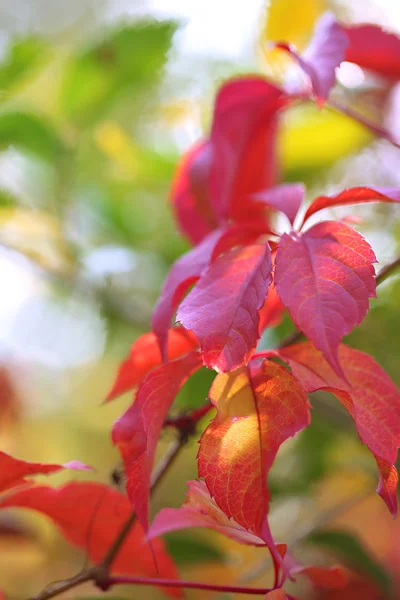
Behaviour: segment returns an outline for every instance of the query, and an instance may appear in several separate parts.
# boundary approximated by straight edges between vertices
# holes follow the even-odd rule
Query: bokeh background
[[[394,0],[272,0],[270,5],[263,0],[69,0],[0,0],[0,448],[21,459],[61,463],[76,458],[96,467],[92,478],[109,483],[120,460],[109,439],[110,426],[132,399],[128,396],[102,407],[118,366],[134,340],[149,328],[150,314],[169,266],[188,246],[176,227],[169,202],[170,185],[179,156],[208,130],[215,92],[223,79],[245,72],[263,73],[279,80],[291,61],[266,51],[267,40],[287,39],[304,48],[318,15],[329,7],[346,23],[371,21],[400,32],[400,5]],[[274,498],[270,520],[277,539],[287,540],[303,562],[346,562],[360,578],[349,596],[321,594],[320,598],[399,598],[400,577],[400,524],[393,522],[375,492],[377,474],[370,454],[361,446],[349,418],[332,397],[314,397],[313,426],[282,448],[270,479]],[[309,104],[288,112],[278,135],[282,180],[307,182],[309,200],[316,194],[359,184],[400,185],[399,150],[374,137],[361,126],[327,108],[321,111]],[[84,565],[85,554],[68,545],[47,520],[27,513],[3,512],[0,516],[0,586],[10,598],[26,598],[51,581],[71,575]],[[266,550],[244,548],[213,533],[195,530],[168,536],[168,544],[185,578],[268,585],[272,570]],[[349,343],[372,354],[399,384],[399,321],[400,279],[394,276],[382,285],[365,323],[350,336]],[[358,70],[344,65],[338,72],[343,94],[370,116],[395,128],[400,125],[395,102],[378,80],[366,80]],[[373,245],[382,266],[399,253],[400,227],[397,208],[389,205],[351,208],[357,227]],[[157,491],[152,510],[182,504],[186,480],[196,477],[195,440]],[[202,372],[188,382],[176,401],[176,410],[186,410],[204,403],[213,373]],[[110,595],[131,598],[160,598],[158,590],[119,588]],[[275,344],[294,328],[286,318],[281,325],[267,332],[261,344]],[[69,597],[93,597],[97,593],[89,586],[70,591]],[[160,444],[160,454],[173,435],[165,432]],[[335,209],[333,218],[349,216],[348,209]],[[191,590],[186,596],[192,600],[209,596]],[[302,598],[310,598],[313,592],[305,586]],[[71,473],[52,477],[55,484]]]

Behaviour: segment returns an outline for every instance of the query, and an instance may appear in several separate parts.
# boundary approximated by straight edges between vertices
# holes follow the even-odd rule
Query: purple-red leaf
[[[212,211],[209,195],[209,174],[212,156],[211,144],[208,140],[197,144],[186,153],[179,164],[172,187],[171,196],[180,228],[190,241],[197,244],[217,226],[217,221]]]
[[[263,305],[271,280],[272,263],[268,244],[233,249],[215,260],[180,306],[177,317],[184,327],[193,331],[199,341],[205,365],[220,372],[228,371],[248,362],[259,338],[259,310]]]
[[[245,529],[222,511],[211,496],[204,481],[188,481],[187,484],[189,489],[184,503],[182,507],[178,509],[166,508],[162,509],[155,519],[152,525],[149,533],[149,537],[160,536],[171,531],[194,527],[205,527],[213,529],[241,543],[259,546],[267,543],[258,536]]]
[[[314,344],[323,354],[328,362],[339,376],[343,376],[343,370],[338,357],[338,348],[342,338],[364,319],[369,307],[369,298],[374,297],[376,288],[373,263],[376,259],[371,247],[360,234],[342,223],[328,221],[317,224],[303,234],[284,234],[280,241],[276,257],[275,270],[275,283],[279,296],[288,309],[295,324]]]
[[[116,536],[132,513],[132,507],[125,495],[101,483],[72,482],[57,489],[46,486],[36,486],[20,490],[0,500],[0,508],[17,507],[38,511],[53,520],[67,540],[87,552],[93,562],[98,563],[102,560],[114,541]],[[112,566],[113,573],[124,575],[143,575],[176,579],[177,571],[171,558],[166,551],[162,540],[153,538],[151,548],[140,524],[136,523],[129,532]],[[170,596],[181,597],[179,590],[170,589]]]
[[[210,192],[213,209],[221,223],[230,217],[237,221],[261,214],[259,205],[252,206],[251,195],[259,190],[270,187],[276,183],[277,177],[276,135],[277,125],[277,113],[288,101],[287,96],[278,88],[259,77],[244,77],[227,82],[220,90],[217,96],[210,139],[213,153],[210,174]],[[255,214],[251,213],[253,207]]]
[[[193,352],[183,357],[165,364],[151,372],[143,381],[138,390],[134,403],[113,425],[112,434],[113,443],[118,447],[124,463],[127,480],[127,492],[141,524],[146,531],[148,527],[148,515],[151,474],[158,440],[167,414],[176,395],[189,376],[201,366],[201,358],[197,352]]]
[[[382,201],[392,203],[396,203],[400,202],[400,188],[378,187],[373,188],[367,187],[355,187],[346,189],[336,194],[329,196],[319,196],[309,206],[304,216],[303,224],[313,215],[323,209],[338,206],[350,205]]]
[[[155,368],[162,364],[162,359],[157,338],[154,333],[150,332],[139,337],[133,344],[128,358],[120,366],[117,377],[113,386],[106,399],[108,401],[134,388],[139,385],[146,375]],[[194,335],[190,332],[181,327],[172,327],[168,333],[168,360],[171,361],[188,353],[198,347],[198,342]]]
[[[323,14],[317,22],[312,40],[301,56],[292,46],[285,43],[280,43],[276,46],[290,53],[310,79],[312,91],[320,105],[323,105],[335,83],[335,70],[341,63],[344,60],[346,48],[349,42],[346,34],[343,28],[337,22],[335,16],[328,12]]]
[[[339,357],[348,385],[338,378],[320,352],[309,341],[278,350],[279,356],[289,364],[294,374],[308,392],[312,392],[321,389],[331,392],[337,396],[353,418],[362,442],[367,445],[376,458],[380,474],[379,492],[393,514],[397,513],[397,492],[398,476],[394,465],[400,445],[400,394],[391,379],[371,356],[342,344],[339,349]]]
[[[45,474],[45,475],[57,472],[64,469],[81,470],[91,470],[91,468],[78,461],[73,461],[63,464],[52,464],[32,463],[17,459],[5,453],[0,451],[0,493],[8,489],[30,482],[24,477],[34,475]]]
[[[386,32],[376,25],[370,24],[345,27],[349,42],[346,53],[345,60],[356,64],[363,68],[365,68],[390,79],[400,79],[400,38],[393,33]]]
[[[304,199],[305,193],[305,186],[301,183],[291,183],[287,184],[283,184],[258,193],[253,196],[254,200],[260,203],[271,207],[285,214],[288,218],[291,224],[293,224],[299,209]]]

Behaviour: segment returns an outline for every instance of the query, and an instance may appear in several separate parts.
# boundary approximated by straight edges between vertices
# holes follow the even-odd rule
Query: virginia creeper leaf
[[[291,46],[285,43],[277,44],[278,47],[290,53],[310,79],[312,91],[320,105],[323,105],[335,83],[335,70],[340,64],[344,60],[346,47],[348,46],[348,38],[343,28],[338,24],[334,15],[329,12],[325,12],[320,18],[315,27],[314,34],[310,43],[302,55],[301,55]]]
[[[259,203],[263,203],[285,214],[288,218],[291,224],[293,224],[299,209],[304,199],[305,193],[305,186],[301,183],[290,183],[288,184],[283,184],[258,193],[253,196]]]
[[[260,336],[267,327],[273,327],[279,324],[281,321],[286,308],[283,304],[277,292],[274,284],[272,283],[269,288],[268,292],[268,296],[259,312],[259,330]]]
[[[323,209],[338,206],[349,205],[382,201],[392,203],[400,202],[400,188],[392,188],[378,187],[374,188],[364,187],[347,188],[337,194],[329,196],[321,196],[316,198],[309,206],[304,216],[303,224],[314,214]]]
[[[67,540],[87,552],[93,563],[100,563],[114,541],[117,533],[131,515],[132,507],[125,495],[104,484],[93,482],[72,482],[58,488],[53,488],[46,486],[35,486],[20,490],[0,500],[0,508],[17,507],[30,509],[41,513],[53,520]],[[137,522],[127,536],[112,566],[112,572],[127,575],[144,575],[154,577],[176,578],[177,574],[176,568],[172,560],[166,552],[162,539],[152,539],[152,549],[147,542],[142,526]],[[181,597],[179,591],[173,589],[170,596]]]
[[[171,196],[180,228],[190,241],[197,244],[216,227],[216,218],[212,212],[209,194],[209,175],[212,154],[210,141],[206,141],[197,144],[184,155],[179,165],[172,185]]]
[[[151,474],[157,444],[164,422],[175,396],[188,377],[201,366],[201,358],[197,352],[193,352],[183,357],[165,364],[154,370],[144,379],[137,392],[134,403],[127,410],[114,424],[112,430],[112,441],[119,449],[124,463],[127,480],[126,484],[128,496],[136,512],[139,521],[147,532],[148,524],[149,498]]]
[[[168,332],[172,318],[176,308],[188,289],[200,276],[212,260],[216,259],[220,253],[224,252],[237,245],[254,243],[262,233],[267,233],[268,229],[263,223],[251,221],[250,222],[219,229],[211,233],[197,246],[177,260],[173,265],[163,285],[161,294],[153,311],[152,320],[152,328],[159,341],[162,356],[164,361],[167,359],[166,355]]]
[[[198,456],[199,476],[204,477],[209,492],[223,512],[247,530],[264,539],[263,529],[268,511],[269,495],[267,484],[267,475],[280,445],[287,439],[308,425],[310,420],[308,399],[306,394],[290,373],[283,367],[270,361],[259,362],[254,361],[247,367],[242,367],[232,372],[218,375],[214,381],[210,391],[210,399],[217,409],[217,415],[202,435]]]
[[[5,453],[0,451],[0,492],[2,492],[16,486],[29,483],[29,480],[25,479],[26,476],[44,474],[46,475],[57,472],[63,469],[84,470],[91,470],[91,468],[78,461],[72,461],[62,465],[58,464],[47,464],[27,462],[22,460],[17,459]]]
[[[260,545],[265,545],[265,541],[258,536],[245,529],[232,518],[229,518],[219,507],[211,496],[204,481],[187,481],[187,485],[189,489],[183,506],[179,509],[167,508],[162,509],[155,518],[149,533],[149,537],[157,537],[169,532],[182,529],[194,527],[205,527],[213,529],[241,543],[259,546]]]
[[[134,388],[139,385],[146,375],[155,368],[163,364],[157,339],[154,333],[150,332],[139,337],[133,344],[128,358],[120,366],[116,380],[106,399],[110,400]],[[168,335],[168,360],[171,361],[188,353],[198,347],[198,342],[194,335],[181,327],[174,327],[169,330]]]
[[[356,64],[362,67],[389,78],[390,79],[400,79],[400,38],[393,33],[386,32],[376,25],[367,24],[365,25],[350,26],[344,28],[348,36],[349,42],[346,52],[345,60]]]
[[[332,392],[342,403],[353,419],[362,442],[368,446],[377,461],[380,477],[378,491],[393,515],[397,513],[397,493],[398,476],[394,464],[397,458],[397,452],[400,445],[400,394],[390,378],[371,356],[342,344],[339,348],[339,357],[348,385],[343,382],[332,369],[321,353],[309,341],[279,350],[279,356],[289,364],[294,374],[308,392],[312,392],[321,389]]]
[[[337,355],[341,339],[363,320],[369,308],[369,298],[374,297],[376,288],[373,263],[376,259],[371,247],[359,233],[340,222],[327,221],[317,224],[303,234],[292,233],[283,235],[280,241],[276,257],[275,272],[275,285],[282,301],[288,309],[295,324],[314,344],[323,354],[328,362],[339,376],[343,376],[343,371]]]
[[[272,264],[268,244],[233,249],[216,259],[178,308],[177,319],[184,327],[193,331],[199,341],[205,365],[220,372],[228,371],[248,362],[259,338],[259,322],[258,311],[263,305],[271,280]]]
[[[259,190],[270,187],[276,183],[277,173],[276,139],[277,121],[277,113],[289,100],[281,90],[259,77],[243,77],[226,83],[220,90],[216,98],[213,122],[210,136],[213,156],[210,174],[210,194],[215,214],[221,222],[230,217],[237,221],[251,216],[251,195]],[[256,213],[260,214],[260,207],[256,205]]]
[[[266,600],[284,600],[287,598],[285,593],[283,589],[276,589],[266,594],[265,599]]]

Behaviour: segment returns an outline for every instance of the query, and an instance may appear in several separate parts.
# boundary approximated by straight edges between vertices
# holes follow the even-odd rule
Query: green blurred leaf
[[[216,375],[216,374],[213,370],[205,369],[201,369],[190,377],[181,389],[176,398],[174,404],[174,408],[177,408],[178,410],[193,409],[197,408],[203,405],[207,400],[211,384]]]
[[[98,119],[113,101],[128,88],[134,92],[146,90],[159,80],[160,72],[166,61],[166,55],[171,45],[171,40],[177,26],[174,22],[145,21],[121,27],[108,33],[102,40],[93,44],[73,58],[65,78],[62,93],[63,109],[70,118],[79,123],[85,125]]]
[[[29,152],[49,161],[54,161],[61,157],[64,150],[63,144],[56,130],[49,120],[35,114],[21,111],[8,111],[0,113],[0,150],[6,149],[10,146]]]
[[[8,52],[0,66],[0,91],[7,90],[14,85],[22,80],[26,76],[32,73],[35,67],[44,62],[44,60],[49,54],[49,47],[46,41],[37,36],[33,35],[15,40],[9,48]]]
[[[173,532],[168,534],[164,538],[169,552],[179,565],[186,565],[202,563],[218,562],[222,562],[224,557],[222,552],[217,547],[206,540],[191,534],[190,537],[184,532]]]
[[[385,597],[391,597],[392,586],[392,582],[384,567],[369,554],[363,547],[358,539],[352,534],[347,531],[336,530],[334,531],[327,531],[321,530],[315,532],[308,537],[307,541],[331,551],[336,555],[351,568],[368,576],[369,579],[373,579],[385,593]]]

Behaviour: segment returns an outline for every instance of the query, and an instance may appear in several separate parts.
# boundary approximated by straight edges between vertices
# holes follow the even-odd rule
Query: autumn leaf
[[[198,352],[192,352],[187,355],[174,361],[167,363],[154,370],[144,379],[137,392],[134,403],[127,410],[114,424],[112,430],[112,442],[118,447],[124,463],[127,480],[127,493],[142,526],[147,532],[151,474],[158,440],[167,414],[176,395],[189,376],[201,367],[201,360]]]
[[[152,330],[158,339],[163,360],[168,360],[166,356],[168,333],[173,315],[178,305],[191,285],[197,281],[208,265],[222,253],[233,247],[254,243],[261,235],[269,232],[268,226],[258,221],[249,221],[238,225],[219,229],[211,233],[197,246],[177,260],[172,266],[163,286],[160,296],[153,311],[152,320]]]
[[[199,244],[217,225],[217,218],[213,215],[209,195],[209,174],[212,155],[210,141],[205,141],[196,144],[185,154],[181,160],[174,178],[171,193],[171,198],[175,211],[179,227],[192,243]]]
[[[259,330],[260,336],[267,327],[273,327],[278,325],[281,321],[286,308],[283,304],[277,292],[274,284],[272,283],[269,288],[268,292],[268,296],[259,312]]]
[[[116,379],[112,388],[107,397],[108,401],[134,388],[139,385],[146,375],[155,368],[162,364],[162,360],[159,346],[157,338],[154,333],[150,332],[142,335],[133,343],[128,357],[120,366]],[[194,335],[181,327],[172,327],[168,333],[168,360],[171,361],[188,353],[198,347],[198,342]]]
[[[356,64],[363,68],[367,69],[390,79],[400,79],[400,38],[396,35],[383,30],[379,26],[371,24],[344,27],[349,39],[349,45],[346,52],[345,60]]]
[[[117,534],[128,519],[132,512],[132,507],[125,495],[101,483],[72,482],[58,488],[53,488],[46,486],[36,486],[21,490],[0,500],[0,508],[15,507],[24,508],[36,511],[49,517],[58,527],[67,540],[87,553],[93,563],[98,563],[102,560],[114,541]],[[127,536],[113,564],[112,572],[124,575],[142,575],[175,579],[177,575],[176,567],[164,547],[162,540],[153,538],[151,548],[146,539],[143,529],[137,522]],[[180,591],[172,589],[169,595],[180,598]]]
[[[313,215],[319,211],[327,208],[331,208],[337,206],[352,205],[356,204],[383,201],[383,202],[396,203],[400,202],[400,188],[392,188],[378,187],[374,188],[364,187],[355,187],[346,189],[336,194],[329,196],[319,196],[309,206],[304,216],[303,224]]]
[[[337,355],[339,345],[343,336],[347,334],[364,319],[369,307],[369,298],[374,297],[376,288],[373,263],[376,259],[371,247],[359,233],[340,222],[327,221],[317,224],[303,234],[298,233],[284,234],[280,240],[276,257],[274,281],[280,298],[287,308],[297,328],[301,330],[323,354],[328,362],[339,376],[343,376],[343,370]]]
[[[265,597],[265,600],[286,600],[287,597],[284,590],[282,589],[277,589],[275,590],[271,590],[273,591],[267,593]]]
[[[248,362],[255,348],[259,335],[259,322],[258,311],[263,305],[271,280],[272,266],[268,244],[262,245],[251,245],[244,248],[237,248],[220,256],[209,268],[179,307],[177,317],[184,327],[193,331],[199,341],[205,365],[220,372],[228,371]]]
[[[259,546],[265,546],[266,542],[258,536],[239,525],[233,518],[229,518],[219,507],[210,495],[205,482],[196,480],[187,482],[189,490],[184,503],[182,507],[178,509],[168,508],[163,508],[155,518],[149,532],[149,537],[157,537],[172,531],[195,527],[205,527],[210,528],[241,543]]]
[[[288,100],[284,92],[260,77],[249,77],[231,80],[220,89],[216,99],[213,121],[210,138],[212,150],[212,162],[210,172],[210,193],[213,209],[221,223],[229,218],[239,221],[263,214],[258,205],[252,206],[251,195],[276,183],[278,172],[276,149],[277,115],[279,110],[287,104]]]
[[[202,435],[198,456],[199,476],[204,478],[210,494],[223,512],[241,526],[270,543],[264,532],[270,497],[267,486],[267,475],[280,445],[310,422],[308,397],[291,374],[283,367],[270,361],[254,361],[247,367],[241,367],[235,371],[217,376],[210,390],[210,399],[217,409],[217,415]]]
[[[305,193],[305,186],[301,183],[290,183],[276,186],[258,193],[253,196],[254,199],[261,204],[264,204],[285,214],[289,220],[291,224],[293,224],[299,209],[304,199]]]
[[[380,476],[378,491],[393,515],[397,514],[397,492],[398,476],[394,464],[397,458],[397,452],[400,445],[400,394],[390,378],[371,356],[342,344],[339,348],[339,357],[348,385],[338,377],[321,353],[309,341],[288,347],[279,350],[279,356],[289,364],[293,373],[309,393],[319,389],[334,393],[353,418],[362,443],[366,444],[376,459]]]
[[[30,483],[25,477],[27,476],[43,474],[46,475],[57,472],[64,469],[81,470],[91,470],[91,468],[78,461],[72,461],[62,465],[58,464],[47,464],[27,462],[22,460],[17,459],[5,453],[0,451],[0,492],[1,492],[20,485]]]
[[[326,12],[320,17],[315,26],[314,34],[309,44],[301,56],[291,44],[281,43],[277,43],[277,47],[291,54],[309,78],[312,92],[320,106],[324,104],[336,80],[335,75],[335,70],[341,63],[344,60],[346,48],[349,42],[346,34],[343,28],[338,24],[334,15],[330,12]]]

